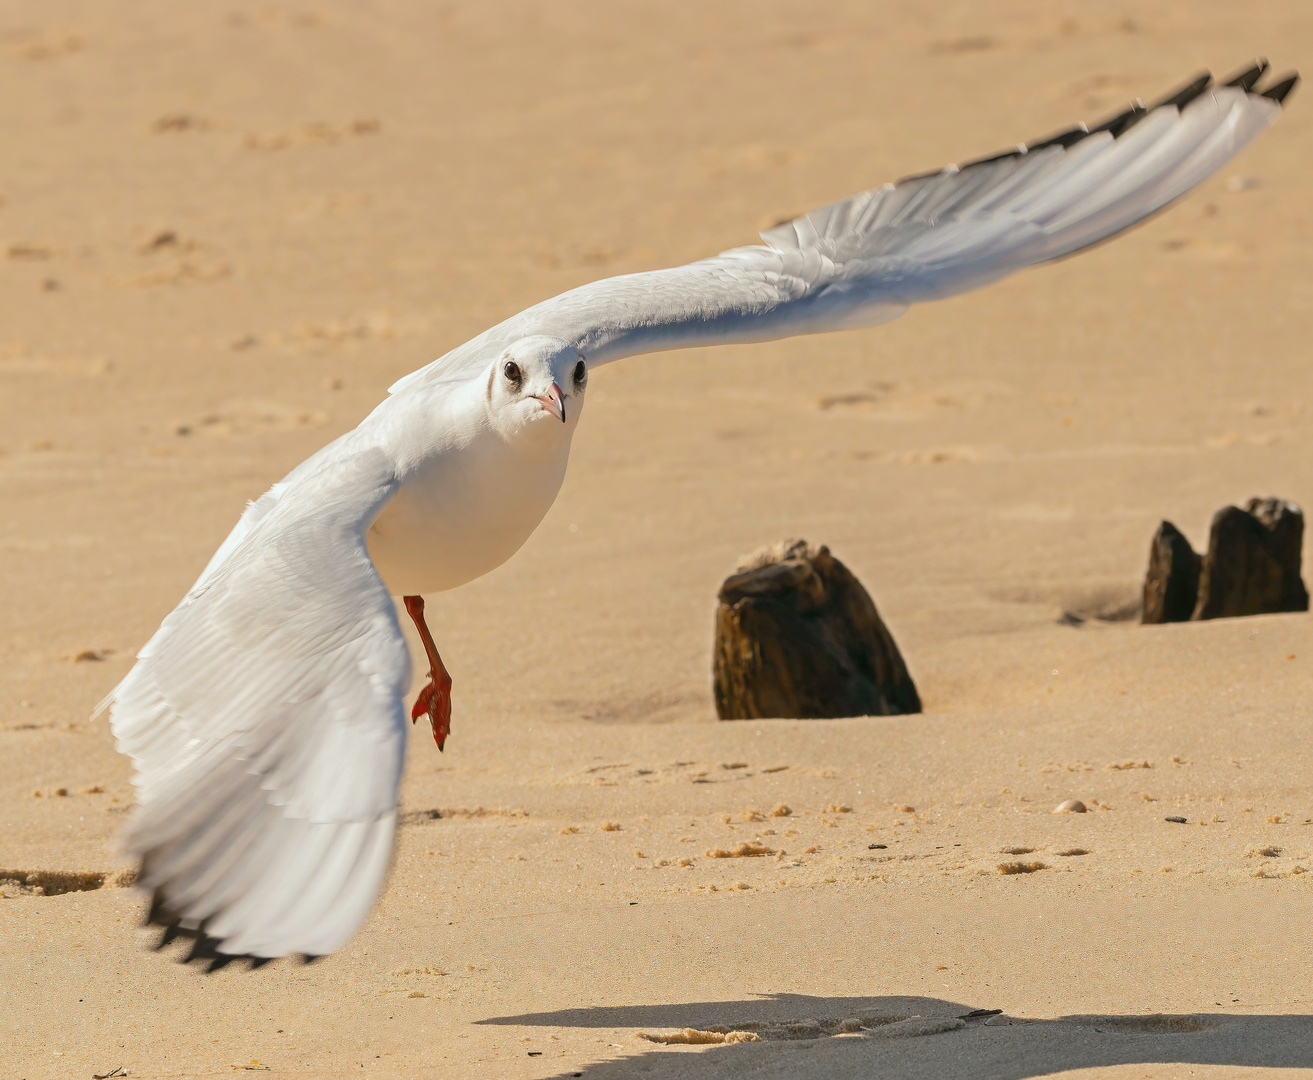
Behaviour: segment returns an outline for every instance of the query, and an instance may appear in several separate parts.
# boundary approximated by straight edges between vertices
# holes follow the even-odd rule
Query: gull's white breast
[[[440,415],[427,415],[413,406],[405,409],[398,428],[414,438],[417,429],[426,429],[420,449],[405,466],[401,487],[367,532],[368,552],[392,595],[414,595],[454,589],[498,567],[521,547],[553,504],[564,479],[573,424],[542,423],[541,437],[509,441],[480,420],[481,409],[472,401],[456,401]]]

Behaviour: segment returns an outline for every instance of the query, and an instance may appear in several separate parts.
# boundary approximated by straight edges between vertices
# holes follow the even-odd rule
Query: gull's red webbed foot
[[[430,665],[429,680],[421,690],[411,710],[412,722],[418,721],[419,716],[428,714],[435,742],[441,752],[450,731],[452,679],[442,662],[424,618],[424,601],[422,596],[404,596],[404,604],[420,635]]]
[[[425,714],[429,716],[434,738],[439,750],[443,749],[445,741],[450,731],[451,703],[451,679],[444,670],[439,679],[431,672],[429,681],[421,690],[411,710],[412,722],[417,721],[420,716]]]

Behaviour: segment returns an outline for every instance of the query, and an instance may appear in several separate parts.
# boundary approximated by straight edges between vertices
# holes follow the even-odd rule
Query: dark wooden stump
[[[1213,517],[1207,554],[1203,561],[1194,620],[1309,610],[1309,597],[1301,577],[1303,515],[1299,507],[1282,499],[1251,499],[1243,510],[1233,506],[1223,508]]]
[[[721,586],[716,621],[714,672],[716,707],[721,720],[781,717],[814,718],[919,713],[922,709],[917,691],[893,639],[863,586],[825,547],[811,548],[803,541],[785,541],[748,558]]]
[[[1202,561],[1181,532],[1170,522],[1162,521],[1151,542],[1148,570],[1144,584],[1141,620],[1144,625],[1189,621],[1196,606]]]

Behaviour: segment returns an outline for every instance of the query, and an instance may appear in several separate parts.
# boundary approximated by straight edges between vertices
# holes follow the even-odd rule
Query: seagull
[[[451,681],[424,617],[424,595],[452,589],[494,570],[520,548],[546,514],[560,490],[593,368],[640,353],[874,326],[895,319],[913,303],[955,295],[1098,244],[1157,213],[1213,173],[1275,119],[1299,77],[1293,73],[1260,90],[1269,65],[1262,60],[1222,83],[1205,73],[1161,100],[973,161],[877,187],[768,229],[762,242],[683,266],[607,278],[548,299],[506,320],[403,379],[359,426],[318,451],[253,503],[105,701],[118,749],[133,758],[137,799],[124,844],[140,861],[139,884],[153,895],[149,921],[165,928],[161,945],[181,935],[192,939],[192,955],[220,966],[237,957],[321,956],[340,948],[364,922],[385,881],[394,848],[412,666],[393,597],[399,596],[424,645],[429,671],[408,718],[427,717],[439,751],[451,730]]]

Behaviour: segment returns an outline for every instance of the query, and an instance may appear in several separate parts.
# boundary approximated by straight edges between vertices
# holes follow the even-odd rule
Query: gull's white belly
[[[476,445],[437,455],[409,477],[366,534],[370,555],[392,595],[414,595],[453,589],[494,569],[516,552],[544,517],[560,489],[568,459],[568,441],[544,456],[525,454],[487,436]]]

